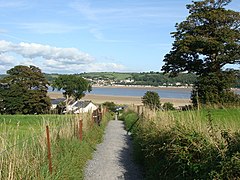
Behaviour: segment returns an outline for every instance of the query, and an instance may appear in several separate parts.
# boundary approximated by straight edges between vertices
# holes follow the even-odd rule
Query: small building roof
[[[56,99],[51,99],[51,103],[54,104],[59,104],[61,102],[65,101],[67,99],[63,98],[58,98]]]
[[[74,106],[80,108],[84,108],[88,106],[91,102],[92,101],[79,101],[75,104],[74,105]]]

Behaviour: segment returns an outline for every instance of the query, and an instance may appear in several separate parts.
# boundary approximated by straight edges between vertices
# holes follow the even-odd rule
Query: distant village
[[[146,84],[139,83],[136,81],[130,78],[123,80],[117,80],[106,78],[100,78],[96,77],[94,78],[84,78],[87,80],[90,82],[91,82],[92,86],[102,87],[109,86],[138,86],[151,87],[154,85],[148,85],[146,81]],[[185,83],[186,84],[179,82],[175,82],[177,83],[163,83],[158,87],[166,87],[170,86],[175,87],[192,87],[193,84],[189,84]],[[156,85],[153,87],[157,87]]]

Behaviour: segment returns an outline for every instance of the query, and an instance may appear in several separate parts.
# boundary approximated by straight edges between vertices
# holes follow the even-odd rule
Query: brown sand
[[[87,94],[86,96],[81,99],[85,100],[89,100],[93,102],[94,103],[99,104],[103,103],[107,101],[113,102],[117,104],[121,104],[132,105],[130,104],[138,105],[142,105],[141,98],[140,96],[117,96],[103,95],[99,95]],[[169,102],[173,103],[175,107],[187,105],[191,103],[189,99],[165,98],[161,98],[161,103],[168,102]],[[58,92],[49,92],[48,95],[53,99],[62,97],[62,93]]]

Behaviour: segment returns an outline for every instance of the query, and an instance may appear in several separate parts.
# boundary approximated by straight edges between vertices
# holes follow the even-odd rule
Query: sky
[[[160,71],[163,64],[164,55],[168,53],[174,40],[171,36],[171,32],[175,31],[175,24],[184,20],[189,15],[185,4],[191,4],[192,0],[84,0],[0,0],[0,73],[2,74],[16,65],[34,65],[40,68],[44,73],[55,73],[66,74],[88,72],[129,72]],[[231,4],[227,7],[236,11],[240,11],[240,0],[233,0]]]

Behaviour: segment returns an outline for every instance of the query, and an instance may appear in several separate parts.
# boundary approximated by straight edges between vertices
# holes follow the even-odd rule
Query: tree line
[[[8,70],[6,75],[0,80],[0,114],[41,114],[48,113],[50,109],[51,105],[51,101],[47,93],[49,84],[54,88],[63,90],[63,94],[66,99],[66,104],[70,103],[69,102],[70,98],[79,99],[83,97],[87,91],[90,92],[91,90],[91,86],[88,81],[81,77],[73,75],[60,75],[56,78],[50,83],[46,78],[42,72],[40,68],[33,66],[28,66],[18,65]]]

